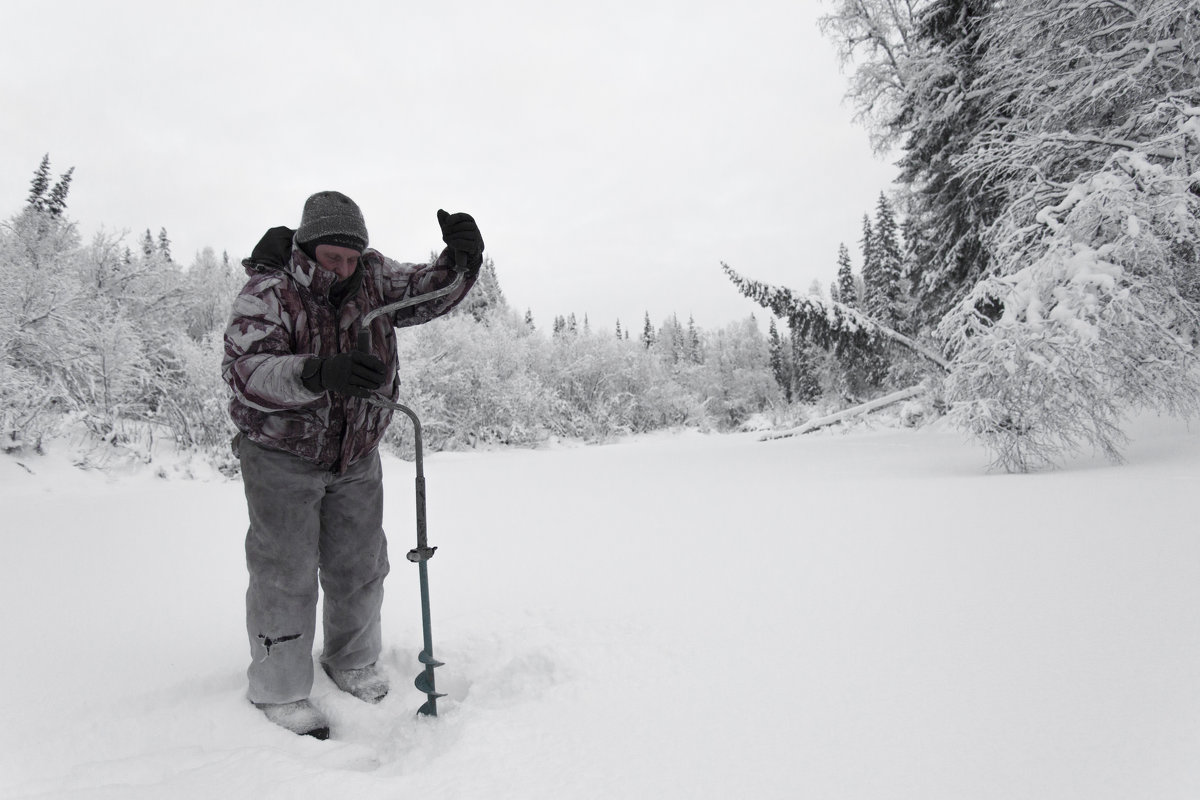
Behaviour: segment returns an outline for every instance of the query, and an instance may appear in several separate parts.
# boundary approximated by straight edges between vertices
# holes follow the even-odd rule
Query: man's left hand
[[[457,269],[465,266],[467,273],[476,273],[482,264],[482,255],[484,244],[479,227],[471,215],[464,213],[451,214],[439,208],[437,216],[444,243],[455,251]]]

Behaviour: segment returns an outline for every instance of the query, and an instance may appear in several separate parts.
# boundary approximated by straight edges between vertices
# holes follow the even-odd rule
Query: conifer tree
[[[768,339],[769,361],[773,377],[784,394],[785,401],[790,405],[793,401],[793,360],[790,347],[786,347],[779,334],[774,315],[769,322]]]
[[[689,315],[686,345],[688,359],[693,363],[699,364],[704,362],[703,349],[700,335],[693,316]]]
[[[645,349],[650,349],[655,343],[657,339],[654,328],[651,322],[648,311],[645,314],[643,330],[640,338]]]
[[[875,233],[868,215],[864,213],[862,221],[862,236],[860,240],[861,255],[863,264],[861,274],[864,290],[859,300],[859,306],[870,316],[877,307],[876,291],[879,284],[878,278],[879,262]]]
[[[817,356],[812,347],[799,333],[796,327],[790,327],[790,355],[792,379],[792,395],[796,402],[811,403],[817,400],[821,394],[821,387],[817,372]]]
[[[173,261],[171,253],[170,242],[166,228],[162,227],[159,233],[157,243],[157,251],[167,263]]]
[[[857,289],[848,248],[843,244],[839,244],[837,277],[834,285],[836,289],[836,296],[834,300],[852,308],[858,306]]]
[[[912,36],[920,54],[910,71],[899,114],[889,123],[892,138],[904,137],[898,182],[907,188],[906,215],[914,224],[914,236],[904,238],[912,269],[912,290],[915,300],[913,327],[930,327],[989,270],[990,256],[983,240],[986,231],[1004,209],[1004,194],[978,181],[969,180],[954,164],[975,146],[976,136],[1010,113],[1005,95],[984,89],[982,63],[988,49],[980,44],[996,0],[932,0],[917,17]]]
[[[45,210],[46,195],[50,185],[50,164],[49,153],[44,156],[31,181],[31,188],[27,201],[27,205],[34,210],[41,211]]]
[[[66,203],[73,174],[75,167],[71,167],[63,174],[52,188],[45,208],[52,216],[61,217],[66,209]]]
[[[899,309],[901,301],[901,283],[903,276],[903,258],[897,236],[897,228],[892,208],[882,191],[877,203],[875,223],[871,238],[873,253],[873,268],[869,276],[864,272],[864,280],[870,280],[868,295],[872,301],[865,308],[874,319],[892,328],[899,328]]]
[[[50,158],[47,152],[35,171],[27,201],[27,207],[34,211],[47,213],[53,217],[61,217],[66,208],[66,202],[74,170],[74,166],[68,169],[52,187],[50,183]]]
[[[670,340],[670,355],[672,363],[677,364],[684,360],[686,347],[683,330],[677,318],[677,314],[673,313],[670,322],[663,328],[669,328]]]

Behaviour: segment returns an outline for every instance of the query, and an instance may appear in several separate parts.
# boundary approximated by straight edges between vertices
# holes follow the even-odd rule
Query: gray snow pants
[[[333,669],[354,669],[374,664],[381,650],[380,619],[384,579],[389,570],[385,535],[382,528],[383,489],[380,461],[377,450],[338,475],[285,452],[264,448],[242,437],[238,446],[250,523],[245,544],[249,582],[246,598],[247,629],[251,652],[248,699],[256,703],[285,703],[309,697],[314,678],[313,655],[318,583],[323,591],[323,623],[324,643],[321,661]]]

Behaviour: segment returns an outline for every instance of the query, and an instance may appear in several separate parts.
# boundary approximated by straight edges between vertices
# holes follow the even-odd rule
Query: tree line
[[[95,441],[147,455],[155,438],[205,452],[235,470],[228,445],[233,432],[226,410],[228,391],[221,378],[222,340],[233,299],[247,278],[238,259],[205,248],[185,267],[173,257],[167,231],[145,232],[133,248],[120,236],[101,233],[84,243],[66,212],[72,170],[54,180],[48,155],[36,171],[25,206],[0,226],[0,451],[39,450],[47,439],[81,426]],[[648,321],[641,337],[592,329],[585,315],[581,326],[573,314],[556,320],[550,333],[539,330],[530,313],[515,313],[501,290],[495,263],[487,258],[475,289],[452,315],[406,331],[399,339],[403,397],[421,413],[427,443],[435,449],[502,444],[529,445],[557,436],[593,440],[678,426],[733,430],[757,416],[788,413],[770,370],[768,343],[753,317],[711,332],[670,317],[656,327]],[[409,426],[396,424],[389,433],[388,445],[404,449],[411,446]]]

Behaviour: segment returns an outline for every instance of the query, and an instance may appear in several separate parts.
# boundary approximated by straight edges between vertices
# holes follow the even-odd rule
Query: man
[[[379,702],[389,687],[378,666],[383,581],[389,569],[382,519],[382,477],[377,449],[393,413],[365,400],[373,392],[394,400],[398,392],[395,327],[419,324],[451,311],[474,285],[482,261],[483,239],[470,215],[437,212],[446,248],[432,264],[398,263],[369,248],[367,228],[358,205],[340,192],[322,191],[307,198],[298,229],[272,228],[243,263],[250,278],[235,301],[224,343],[223,376],[233,392],[229,412],[239,432],[233,446],[240,458],[250,523],[245,544],[248,570],[247,625],[251,651],[248,698],[273,722],[299,734],[328,738],[328,721],[308,700],[314,677],[312,657],[319,582],[324,593],[322,666],[337,687],[367,702]],[[443,298],[374,319],[370,354],[355,350],[361,319],[374,308],[443,288],[453,280],[456,266],[467,274],[461,288]]]

